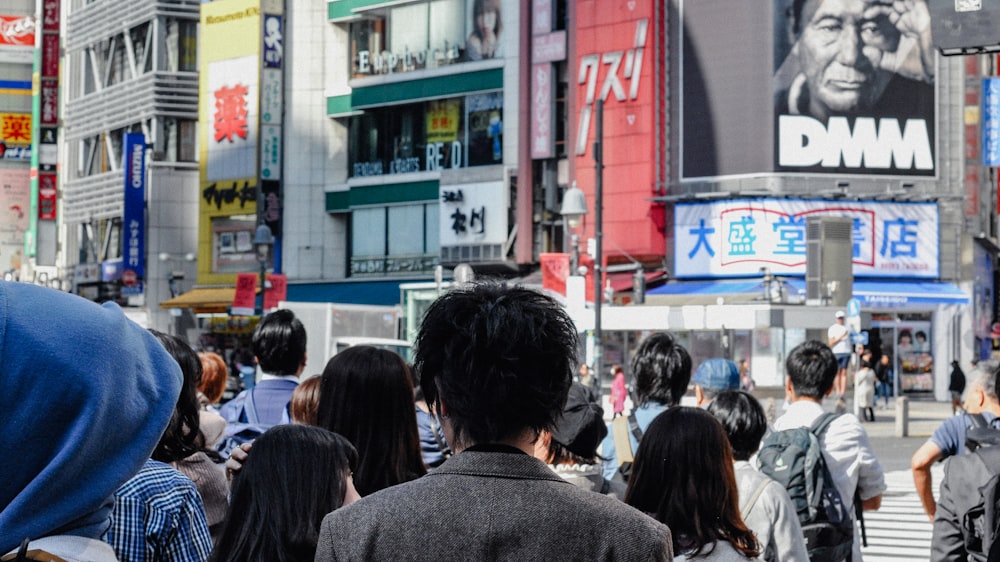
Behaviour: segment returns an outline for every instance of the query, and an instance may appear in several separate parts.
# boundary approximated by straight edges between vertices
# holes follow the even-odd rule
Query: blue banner
[[[145,158],[145,136],[141,133],[125,133],[123,140],[124,153],[122,163],[124,170],[123,262],[122,280],[124,285],[131,289],[130,293],[141,292],[141,283],[144,278],[145,240],[145,199],[146,181]]]
[[[1000,78],[984,78],[982,92],[982,158],[984,166],[1000,166]]]

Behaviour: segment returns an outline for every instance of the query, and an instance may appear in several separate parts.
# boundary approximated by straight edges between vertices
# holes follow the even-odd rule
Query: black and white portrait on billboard
[[[788,171],[913,175],[934,176],[935,55],[931,39],[931,19],[926,0],[775,0],[775,72],[774,76],[776,164],[779,170]]]

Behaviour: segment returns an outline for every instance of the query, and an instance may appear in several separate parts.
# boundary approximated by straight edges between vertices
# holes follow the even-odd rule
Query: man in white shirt
[[[845,325],[845,311],[837,311],[835,315],[835,323],[828,328],[828,339],[827,343],[832,349],[838,364],[838,368],[834,384],[834,390],[838,399],[842,399],[846,393],[847,385],[847,369],[850,359],[852,350],[849,338],[850,334],[848,329]]]
[[[886,488],[883,470],[872,449],[868,435],[856,417],[851,414],[842,414],[832,421],[820,441],[827,466],[847,511],[854,514],[855,489],[858,491],[863,510],[877,510],[881,507],[882,494]],[[774,429],[778,431],[799,427],[810,427],[823,414],[822,399],[830,393],[838,368],[837,360],[830,348],[819,341],[805,341],[791,351],[786,361],[786,394],[791,402],[784,414],[775,421]],[[858,532],[856,527],[853,549],[853,561],[862,561]]]

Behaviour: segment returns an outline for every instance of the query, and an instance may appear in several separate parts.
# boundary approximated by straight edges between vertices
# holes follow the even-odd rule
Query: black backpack
[[[970,555],[970,559],[996,561],[1000,561],[1000,543],[997,539],[1000,534],[1000,447],[995,447],[1000,441],[1000,429],[995,428],[980,414],[970,414],[966,416],[970,423],[967,428],[965,445],[968,454],[974,456],[974,460],[982,465],[975,468],[961,465],[971,471],[968,477],[959,477],[955,480],[960,482],[964,481],[977,488],[980,495],[979,502],[960,515],[960,524],[966,552]],[[989,475],[983,483],[984,475]]]
[[[836,562],[850,559],[853,551],[854,527],[852,517],[834,483],[822,453],[820,439],[837,414],[827,413],[818,418],[811,428],[796,428],[773,432],[764,439],[758,455],[758,463],[762,472],[785,487],[795,507],[803,532],[811,562],[829,561]],[[856,501],[856,511],[860,511],[860,506]]]

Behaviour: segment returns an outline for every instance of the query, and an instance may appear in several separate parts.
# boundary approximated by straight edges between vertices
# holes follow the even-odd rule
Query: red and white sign
[[[237,278],[234,299],[231,309],[231,315],[246,316],[253,315],[255,311],[257,282],[258,276],[253,273],[238,273]]]
[[[592,148],[596,139],[596,101],[603,100],[603,221],[604,253],[613,255],[623,252],[640,259],[664,254],[666,249],[665,231],[656,225],[665,210],[650,200],[665,181],[664,158],[657,156],[657,147],[663,147],[666,132],[662,116],[666,108],[662,97],[656,95],[657,81],[664,88],[663,77],[653,73],[664,42],[662,13],[654,7],[663,4],[652,0],[636,0],[620,4],[624,9],[608,10],[603,2],[577,3],[577,28],[572,37],[574,44],[569,50],[574,56],[569,69],[572,90],[570,114],[575,126],[571,138],[570,178],[586,194],[591,214],[585,220],[583,229],[577,232],[583,240],[593,237],[594,229],[595,160]]]
[[[283,274],[268,274],[267,277],[268,286],[265,291],[264,296],[264,309],[270,311],[278,308],[278,302],[287,300],[287,276]]]
[[[128,287],[136,286],[138,282],[138,276],[136,272],[132,269],[125,269],[122,273],[121,278],[122,284]]]
[[[17,47],[34,48],[35,42],[35,32],[36,26],[34,17],[30,16],[22,16],[0,15],[0,47]]]

